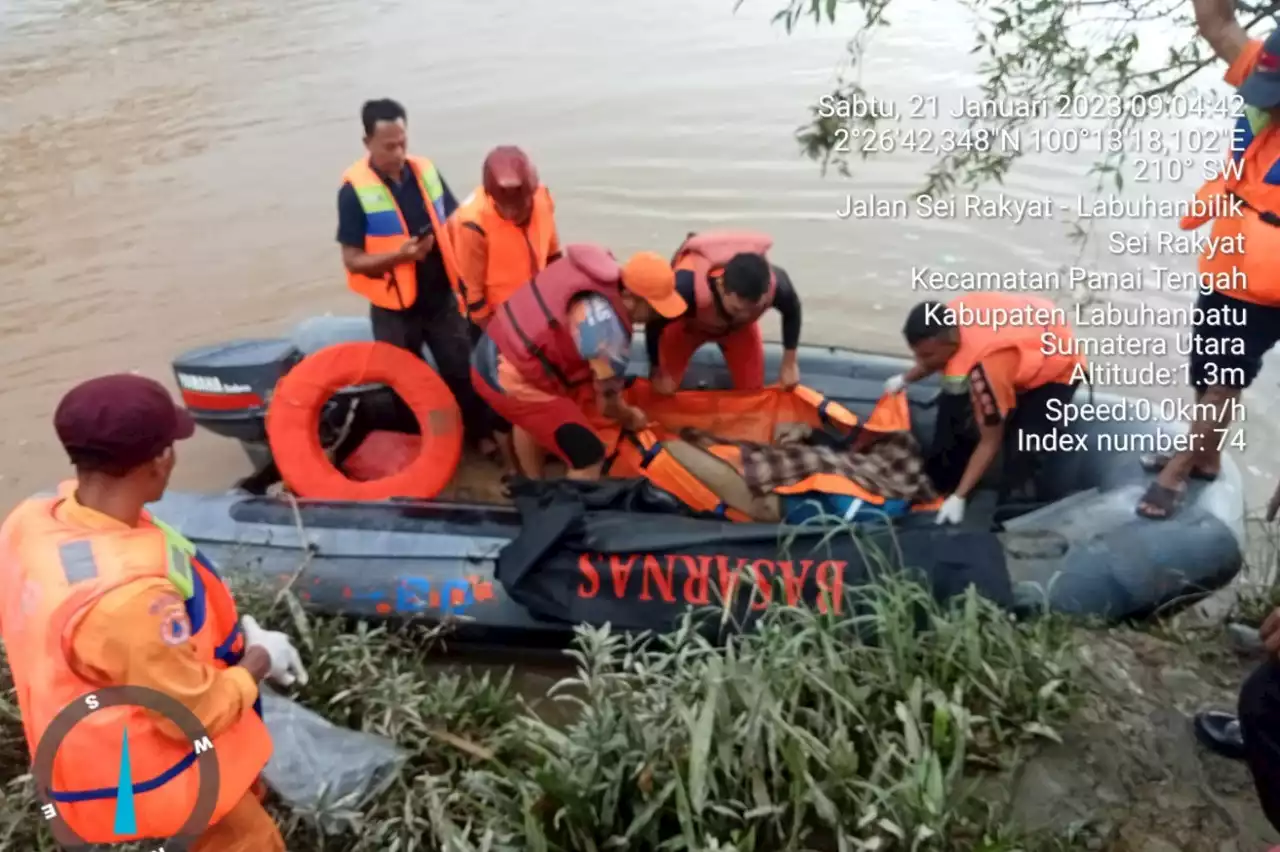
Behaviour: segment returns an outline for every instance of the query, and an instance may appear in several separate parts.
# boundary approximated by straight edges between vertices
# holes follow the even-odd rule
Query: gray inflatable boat
[[[526,545],[547,522],[510,505],[402,500],[368,503],[299,500],[267,494],[275,477],[265,436],[264,410],[276,381],[305,355],[338,341],[371,339],[365,319],[324,317],[304,322],[288,339],[238,340],[185,353],[174,361],[175,377],[200,425],[243,444],[257,473],[222,494],[172,492],[152,507],[156,515],[182,530],[215,563],[291,585],[307,603],[324,613],[458,621],[458,638],[525,646],[563,643],[577,621],[608,622],[624,627],[659,627],[696,599],[688,594],[698,559],[722,559],[740,543],[736,564],[770,565],[769,571],[793,571],[793,562],[771,560],[780,530],[775,526],[651,514],[618,524],[616,510],[577,522],[578,542]],[[983,572],[995,598],[1010,590],[1013,604],[1110,619],[1136,618],[1193,601],[1227,584],[1243,564],[1244,502],[1239,470],[1229,457],[1215,482],[1194,482],[1175,522],[1150,521],[1133,510],[1151,477],[1139,464],[1159,432],[1178,428],[1161,422],[1076,422],[1062,430],[1082,437],[1089,449],[1047,454],[1037,475],[1036,503],[1001,502],[997,482],[976,492],[960,528],[936,528],[929,514],[897,525],[901,536],[929,542],[916,556],[939,564],[917,566],[944,580],[959,552],[976,554],[993,541],[996,549],[963,570]],[[905,360],[835,348],[803,347],[799,359],[804,383],[866,418],[880,396],[885,378],[906,368]],[[913,428],[923,447],[932,447],[941,391],[937,382],[924,382],[909,389]],[[728,375],[714,346],[701,349],[684,380],[687,388],[728,388]],[[352,399],[387,393],[383,388],[345,390],[322,419],[322,429],[334,429]],[[647,373],[643,340],[637,339],[632,357],[635,375]],[[618,583],[618,567],[642,552],[635,576]],[[775,376],[781,349],[769,345],[767,370]],[[698,542],[715,542],[716,557],[689,550]],[[592,609],[602,587],[613,596],[609,607]],[[499,568],[518,549],[517,571]],[[648,611],[629,625],[626,613]],[[1099,394],[1095,402],[1116,402]]]

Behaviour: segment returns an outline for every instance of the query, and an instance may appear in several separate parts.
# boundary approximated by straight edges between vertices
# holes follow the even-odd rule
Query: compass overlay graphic
[[[210,824],[218,799],[220,776],[217,758],[206,730],[194,713],[175,698],[152,689],[135,686],[116,686],[103,688],[87,694],[64,708],[51,723],[38,744],[32,769],[41,806],[40,818],[48,822],[58,843],[66,850],[103,849],[102,844],[93,844],[78,836],[59,814],[59,804],[51,793],[54,762],[62,742],[77,724],[100,710],[113,707],[140,707],[158,714],[173,723],[192,744],[193,763],[199,775],[198,793],[192,811],[177,835],[156,839],[156,849],[165,852],[186,852]],[[139,825],[135,797],[146,793],[135,791],[134,785],[140,780],[132,776],[128,730],[123,731],[115,799],[113,832],[125,843],[139,834],[147,836],[147,825]],[[96,755],[85,755],[85,760],[94,760]]]

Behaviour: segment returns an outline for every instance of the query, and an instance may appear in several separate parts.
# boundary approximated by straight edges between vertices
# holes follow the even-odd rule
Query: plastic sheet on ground
[[[325,832],[336,833],[391,785],[409,755],[385,737],[339,727],[290,699],[263,688],[262,694],[264,718],[273,740],[273,755],[264,772],[266,782],[292,809],[316,815]]]

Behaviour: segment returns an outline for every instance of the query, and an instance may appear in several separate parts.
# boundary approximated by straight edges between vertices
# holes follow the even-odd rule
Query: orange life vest
[[[675,398],[668,396],[652,397],[647,382],[639,379],[628,391],[628,399],[641,405],[659,425],[635,434],[626,434],[609,461],[608,472],[615,476],[642,476],[697,511],[713,513],[734,521],[750,521],[748,516],[730,507],[672,456],[661,443],[664,439],[676,436],[683,424],[679,416],[667,417],[669,407],[697,422],[715,424],[715,417],[724,412],[733,423],[720,430],[739,440],[770,441],[778,418],[788,422],[806,422],[813,428],[830,426],[841,432],[849,432],[858,426],[858,417],[842,405],[807,387],[799,386],[789,391],[772,388],[757,392],[681,391]],[[732,442],[707,446],[707,451],[727,462],[741,473],[743,468],[740,447]],[[876,413],[866,426],[884,432],[884,415]],[[739,408],[745,405],[763,417],[759,423]],[[792,486],[778,491],[786,493],[820,489]],[[861,491],[855,483],[848,483],[850,487]]]
[[[342,182],[351,184],[357,194],[366,217],[365,251],[370,254],[395,253],[410,237],[404,218],[390,190],[365,158],[354,163],[343,173]],[[406,160],[421,188],[438,250],[448,278],[456,292],[458,285],[457,264],[450,236],[444,225],[446,218],[443,184],[437,170],[429,159],[411,156]],[[400,310],[413,305],[417,296],[416,263],[411,261],[396,266],[380,279],[348,272],[348,286],[376,306],[392,310]]]
[[[621,296],[621,270],[612,254],[607,249],[591,244],[576,244],[567,247],[563,256],[512,295],[494,315],[486,330],[499,352],[529,382],[551,394],[560,394],[581,386],[589,386],[593,376],[589,363],[582,357],[569,326],[568,314],[571,303],[580,296],[591,294],[603,296],[615,311],[629,339],[632,334],[632,323]]]
[[[1208,181],[1197,191],[1196,200],[1204,209],[1183,217],[1179,224],[1183,230],[1194,230],[1213,219],[1210,238],[1201,254],[1198,265],[1202,286],[1207,283],[1245,301],[1272,306],[1280,305],[1280,148],[1273,143],[1278,128],[1270,123],[1266,111],[1248,107],[1237,119],[1229,151],[1229,161],[1235,165],[1224,167],[1219,177]],[[1242,202],[1239,215],[1218,215],[1214,213],[1233,210],[1234,198]],[[1221,248],[1230,244],[1238,250],[1229,254]],[[1269,149],[1272,153],[1265,161],[1262,155]]]
[[[61,711],[106,684],[93,682],[77,672],[70,655],[75,630],[94,603],[109,591],[143,578],[168,577],[185,600],[196,654],[218,668],[226,668],[243,656],[244,644],[234,601],[224,583],[184,537],[148,516],[139,527],[115,531],[87,530],[62,523],[54,513],[63,497],[29,499],[18,506],[0,528],[0,626],[28,744],[33,758],[45,731]],[[193,812],[200,783],[193,742],[175,738],[160,727],[157,717],[140,707],[101,708],[73,727],[60,746],[54,764],[51,793],[58,815],[87,843],[124,843],[113,830],[122,741],[127,729],[137,825],[146,837],[174,837]],[[220,820],[250,789],[270,759],[272,748],[269,732],[259,715],[250,711],[218,736],[209,735],[219,765],[219,791],[212,822]],[[75,484],[63,485],[63,495]]]
[[[638,433],[625,433],[615,452],[607,464],[606,475],[616,466],[627,471],[636,470],[653,484],[696,511],[712,513],[736,522],[749,522],[751,518],[739,511],[730,507],[709,488],[693,475],[665,449],[661,440],[653,431],[645,430]],[[714,454],[732,463],[732,453],[739,449],[732,445],[721,445],[710,449]]]
[[[465,308],[473,319],[480,320],[488,316],[517,290],[546,267],[555,236],[554,205],[546,187],[540,185],[533,198],[533,210],[529,222],[522,226],[506,220],[500,215],[483,187],[478,188],[470,199],[455,213],[456,227],[469,227],[486,237],[487,267],[484,281],[460,281]]]
[[[1013,383],[1018,392],[1028,391],[1054,381],[1061,381],[1072,368],[1085,362],[1082,355],[1044,354],[1044,335],[1049,332],[1060,342],[1067,343],[1075,339],[1069,324],[1052,321],[1061,316],[1052,302],[1043,298],[982,291],[952,300],[946,307],[959,313],[964,308],[979,312],[978,317],[985,317],[988,310],[1038,311],[1051,321],[1043,324],[1029,324],[1005,325],[999,328],[980,322],[959,327],[959,348],[944,367],[944,381],[962,382],[983,359],[1000,350],[1016,349],[1020,354],[1018,371]],[[959,321],[964,322],[964,315],[959,315]]]
[[[753,323],[772,306],[776,287],[776,275],[771,271],[769,288],[750,316],[739,320],[732,320],[722,312],[713,289],[713,280],[723,274],[723,267],[738,253],[755,253],[766,257],[773,241],[768,235],[754,232],[712,231],[699,234],[691,234],[674,254],[673,263],[675,270],[691,270],[695,277],[695,302],[693,315],[690,319],[697,328],[710,336],[722,336],[736,329]]]
[[[636,402],[633,392],[640,388],[640,405],[653,401],[652,409],[644,408],[660,425],[624,438],[617,446],[606,472],[617,477],[641,476],[697,511],[714,513],[733,521],[750,521],[746,515],[731,508],[669,453],[662,445],[663,439],[676,436],[682,427],[694,424],[664,419],[663,405],[691,409],[691,420],[705,419],[715,396],[723,396],[732,413],[740,402],[751,402],[756,409],[773,408],[782,410],[782,420],[807,423],[814,428],[828,426],[847,434],[859,427],[875,434],[910,430],[910,412],[905,392],[882,398],[864,423],[844,406],[803,385],[784,393],[776,387],[759,392],[679,391],[676,403],[669,397],[648,397],[645,380],[638,380],[628,391],[629,401]],[[835,474],[816,473],[790,485],[775,487],[772,492],[785,495],[817,492],[850,496],[872,507],[882,507],[888,502],[882,495],[873,494],[854,481]],[[731,424],[726,424],[727,439],[769,442],[776,423],[761,424],[748,423],[737,434]],[[713,444],[704,448],[742,473],[744,467],[741,448],[737,443]],[[940,499],[911,505],[911,511],[933,511],[941,504]],[[745,418],[730,415],[736,424]]]

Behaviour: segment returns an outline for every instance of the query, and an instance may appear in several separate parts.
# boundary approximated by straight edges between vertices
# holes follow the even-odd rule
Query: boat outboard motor
[[[239,441],[254,467],[253,481],[274,471],[265,425],[267,410],[278,381],[305,357],[306,349],[288,338],[235,340],[185,352],[173,361],[173,369],[183,402],[197,423],[217,435]],[[325,406],[319,425],[321,442],[326,446],[349,443],[342,438],[358,438],[357,432],[374,428],[373,423],[392,426],[404,418],[399,411],[400,401],[388,388],[378,385],[343,389]]]

